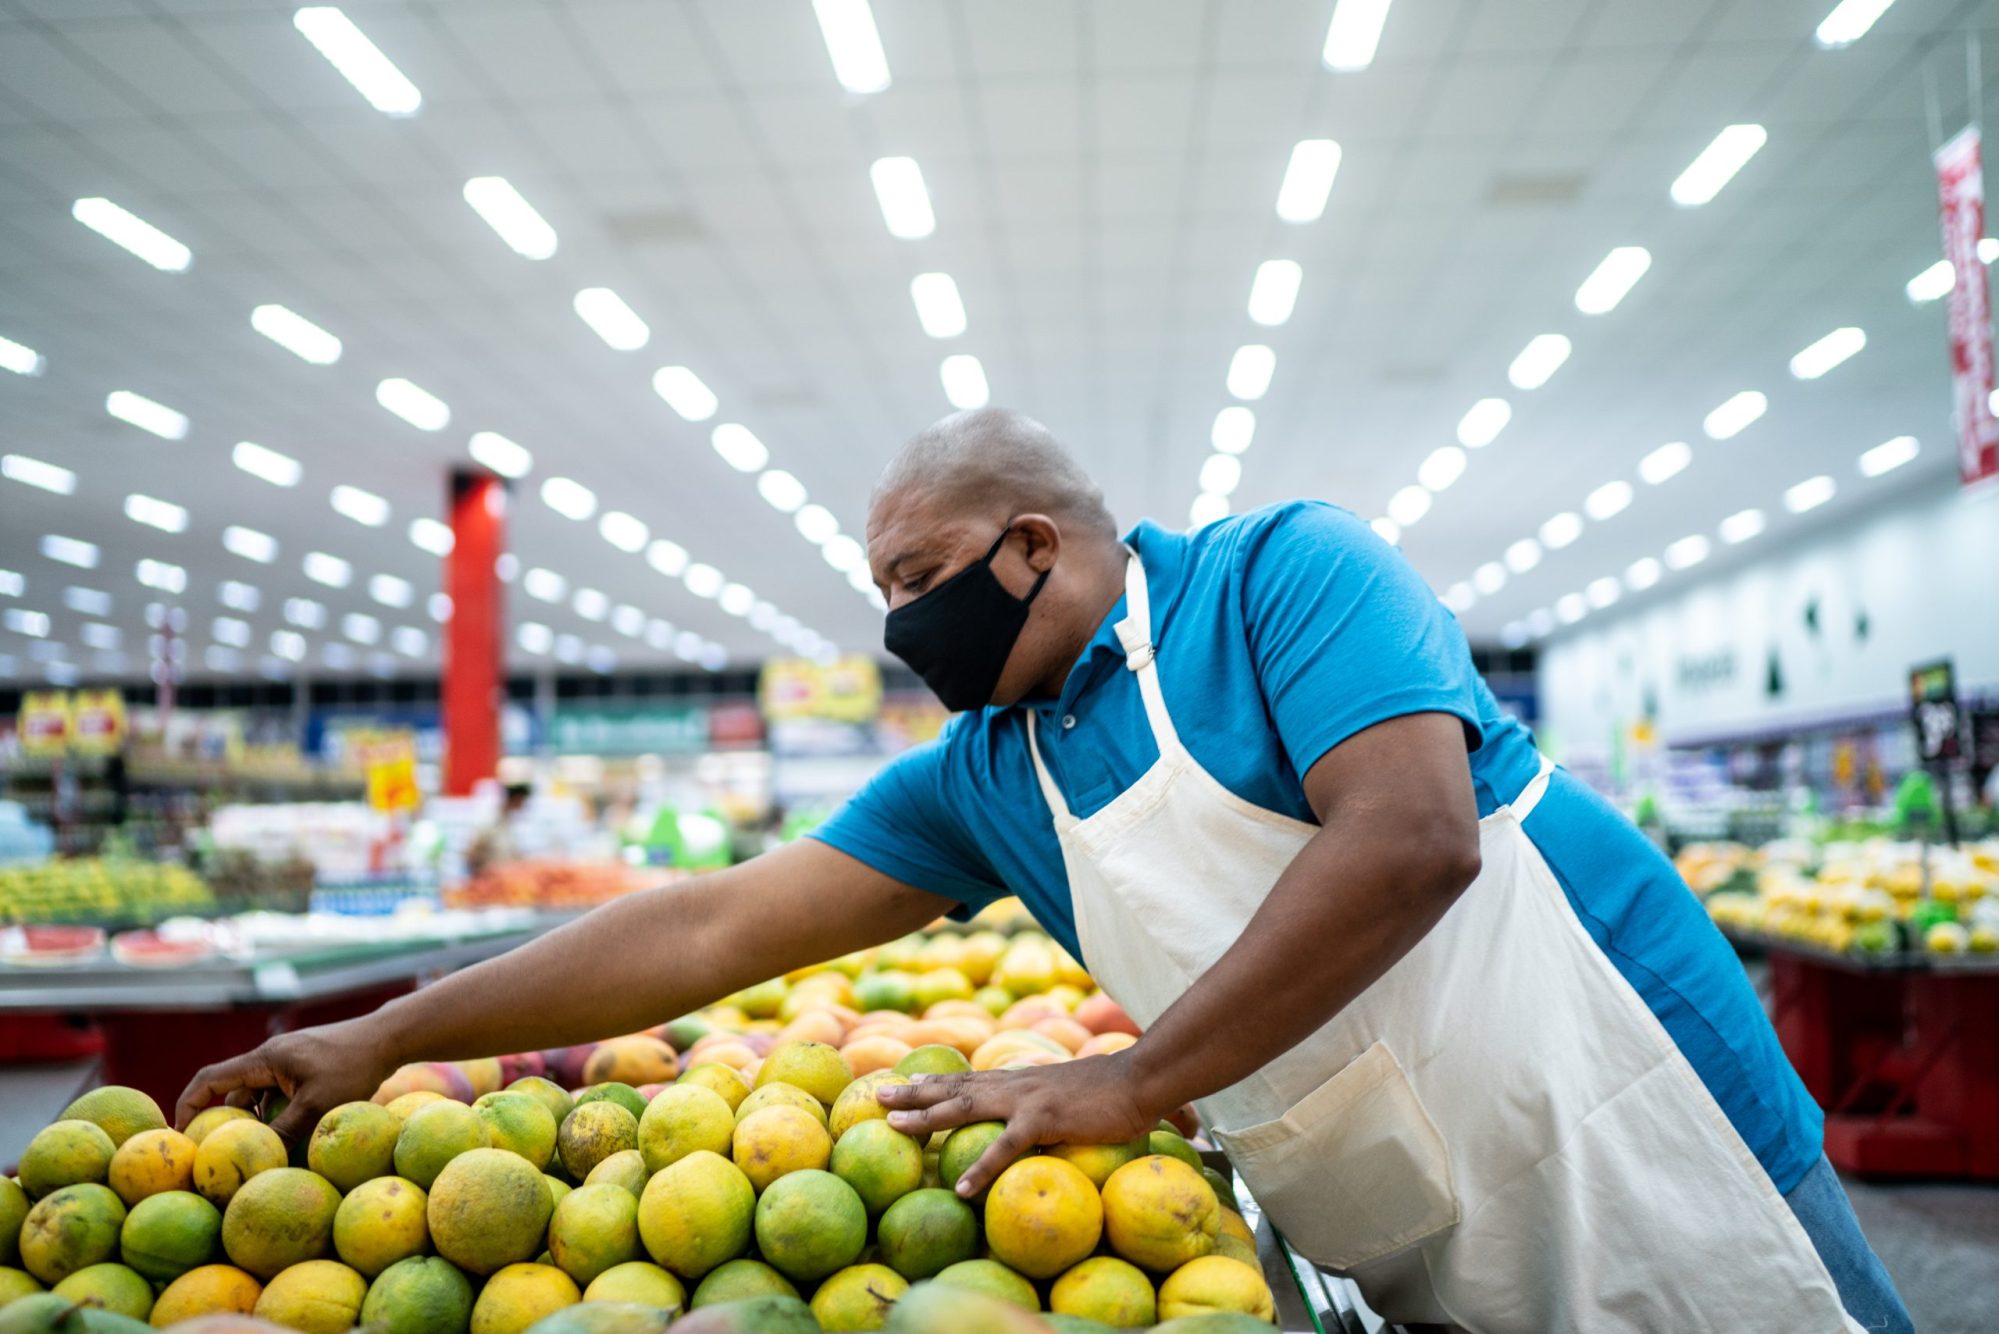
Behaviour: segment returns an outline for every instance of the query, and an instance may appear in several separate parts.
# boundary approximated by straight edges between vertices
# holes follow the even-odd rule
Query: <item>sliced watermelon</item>
[[[153,930],[134,930],[119,934],[111,942],[112,956],[123,964],[139,967],[176,967],[200,961],[213,956],[216,951],[210,943],[202,940],[166,940]]]
[[[0,932],[0,959],[12,964],[35,965],[63,964],[94,957],[104,949],[106,931],[96,927],[61,925],[28,925],[7,928]]]

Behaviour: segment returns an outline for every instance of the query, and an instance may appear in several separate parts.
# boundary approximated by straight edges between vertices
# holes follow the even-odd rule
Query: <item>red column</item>
[[[477,781],[496,776],[501,752],[500,712],[504,696],[504,611],[497,562],[505,547],[506,484],[499,478],[484,472],[454,471],[451,476],[449,506],[454,545],[445,561],[444,586],[452,601],[452,614],[445,628],[441,686],[441,718],[445,744],[443,788],[445,795],[469,795]]]

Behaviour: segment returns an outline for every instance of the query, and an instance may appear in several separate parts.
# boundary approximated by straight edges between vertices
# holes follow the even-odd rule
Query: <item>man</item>
[[[1787,1064],[1739,966],[1666,862],[1606,804],[1546,762],[1482,686],[1457,625],[1397,553],[1345,512],[1314,503],[1274,507],[1178,535],[1143,523],[1122,542],[1097,490],[1038,423],[989,409],[947,418],[906,445],[878,485],[867,526],[872,569],[890,604],[885,639],[960,715],[936,743],[896,760],[813,838],[682,888],[616,902],[546,938],[346,1024],[288,1035],[195,1078],[180,1114],[237,1089],[279,1085],[294,1097],[278,1128],[295,1135],[330,1104],[366,1095],[396,1063],[554,1045],[639,1028],[795,966],[850,951],[1014,892],[1148,1030],[1126,1053],[1051,1067],[934,1079],[881,1093],[896,1126],[921,1134],[974,1120],[1003,1119],[1008,1129],[959,1184],[970,1195],[1034,1143],[1123,1141],[1191,1099],[1265,1208],[1309,1258],[1351,1274],[1386,1317],[1484,1331],[1908,1330],[1908,1320],[1819,1149],[1820,1116]]]

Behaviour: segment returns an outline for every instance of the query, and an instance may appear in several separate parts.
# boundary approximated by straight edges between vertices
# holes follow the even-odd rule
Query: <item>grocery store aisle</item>
[[[1946,1184],[1868,1184],[1848,1178],[1847,1188],[1862,1227],[1891,1273],[1921,1334],[1988,1334],[1999,1325],[1999,1187]]]

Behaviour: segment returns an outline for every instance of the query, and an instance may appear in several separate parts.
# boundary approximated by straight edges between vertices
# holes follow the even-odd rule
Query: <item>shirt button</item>
[[[1065,714],[1062,719],[1062,726],[1065,730],[1074,728],[1077,721],[1076,717],[1072,714]]]

